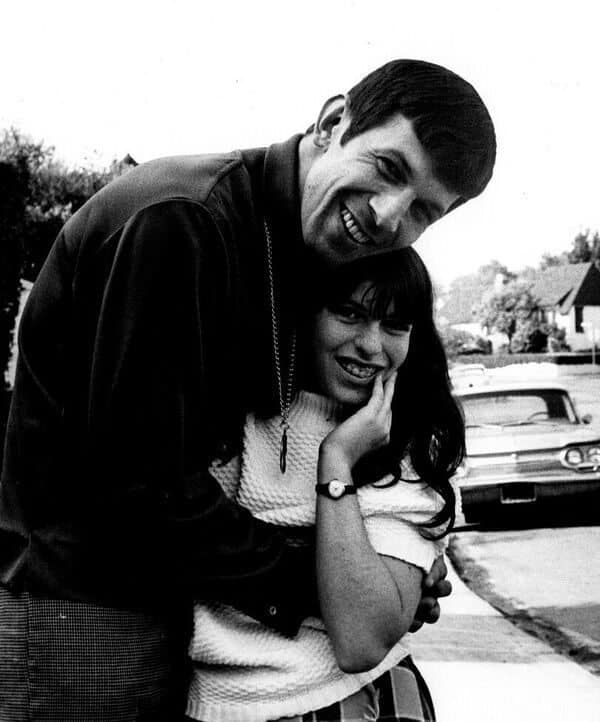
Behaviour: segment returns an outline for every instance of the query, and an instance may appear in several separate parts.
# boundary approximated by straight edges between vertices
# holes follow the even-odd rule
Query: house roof
[[[541,272],[532,286],[532,291],[540,300],[540,304],[545,307],[554,307],[558,306],[561,313],[567,313],[573,305],[600,305],[600,273],[594,263],[567,264],[548,268]]]

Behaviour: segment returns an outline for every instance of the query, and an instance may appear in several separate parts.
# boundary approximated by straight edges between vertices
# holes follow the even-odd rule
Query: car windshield
[[[497,391],[465,396],[460,399],[465,413],[465,420],[467,427],[496,426],[504,426],[553,422],[564,423],[577,423],[577,418],[570,399],[566,393],[556,389],[520,390]]]

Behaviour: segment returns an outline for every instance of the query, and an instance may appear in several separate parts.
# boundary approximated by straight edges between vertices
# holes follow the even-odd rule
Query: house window
[[[584,330],[582,325],[583,319],[583,306],[574,306],[575,332],[578,333],[583,333]]]

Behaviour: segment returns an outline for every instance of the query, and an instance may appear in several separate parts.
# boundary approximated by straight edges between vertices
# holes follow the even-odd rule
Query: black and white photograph
[[[335,0],[108,1],[22,0],[0,11],[0,722],[598,722],[600,715],[600,71],[597,7],[591,2]]]

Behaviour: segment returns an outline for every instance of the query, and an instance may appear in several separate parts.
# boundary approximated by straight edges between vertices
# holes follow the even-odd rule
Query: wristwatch
[[[355,494],[358,488],[354,485],[345,483],[337,479],[333,479],[326,483],[316,485],[316,493],[327,497],[336,500],[347,494]]]

